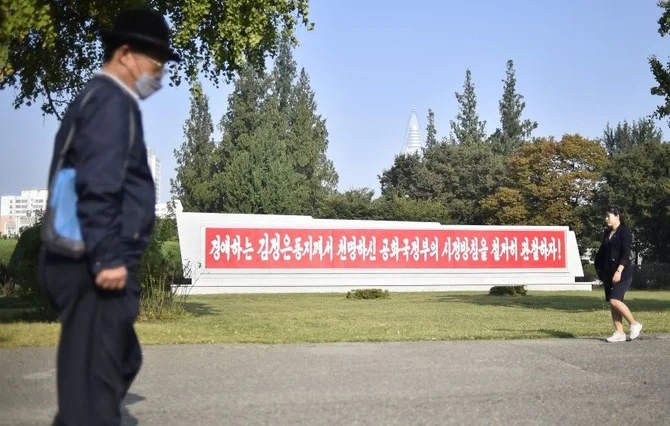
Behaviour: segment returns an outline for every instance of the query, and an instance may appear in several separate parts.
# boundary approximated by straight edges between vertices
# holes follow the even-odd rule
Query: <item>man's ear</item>
[[[127,44],[123,44],[116,49],[114,56],[116,61],[122,64],[125,64],[126,59],[127,61],[127,56],[131,53],[131,49],[129,45]]]

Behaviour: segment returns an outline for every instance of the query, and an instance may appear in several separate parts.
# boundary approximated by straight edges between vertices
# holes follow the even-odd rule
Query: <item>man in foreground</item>
[[[112,30],[102,34],[104,65],[69,106],[56,136],[50,172],[50,188],[55,173],[64,165],[75,170],[76,213],[85,249],[81,257],[64,255],[43,242],[40,264],[42,285],[60,319],[62,326],[57,359],[58,412],[54,425],[117,425],[121,423],[121,403],[140,368],[142,360],[141,349],[133,326],[139,312],[140,290],[138,273],[142,255],[148,245],[155,219],[155,187],[148,164],[138,100],[145,99],[160,89],[165,62],[180,60],[170,47],[168,26],[161,14],[148,10],[132,10],[120,14]],[[63,150],[63,162],[58,161]]]

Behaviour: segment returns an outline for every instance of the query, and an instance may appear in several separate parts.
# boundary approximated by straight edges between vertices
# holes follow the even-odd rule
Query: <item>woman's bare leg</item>
[[[615,299],[611,299],[610,303],[612,310],[612,318],[614,322],[616,330],[623,332],[622,316],[626,320],[630,325],[637,324],[637,323],[628,307],[621,301]]]
[[[616,331],[620,333],[623,333],[622,315],[621,314],[611,302],[610,301],[611,309],[611,315],[614,325]]]

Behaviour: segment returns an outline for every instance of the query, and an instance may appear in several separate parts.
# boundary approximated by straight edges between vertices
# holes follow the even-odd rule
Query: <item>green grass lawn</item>
[[[612,332],[608,306],[604,301],[601,289],[590,292],[531,292],[526,296],[490,296],[485,293],[392,293],[389,299],[365,300],[347,300],[344,294],[289,294],[192,296],[187,299],[188,314],[178,320],[166,322],[139,322],[136,327],[142,344],[199,343],[273,343],[492,339],[515,339],[592,336],[604,337]],[[630,291],[625,298],[637,319],[645,325],[643,333],[670,333],[670,291]],[[15,322],[0,322],[0,347],[55,345],[60,331],[58,324]]]

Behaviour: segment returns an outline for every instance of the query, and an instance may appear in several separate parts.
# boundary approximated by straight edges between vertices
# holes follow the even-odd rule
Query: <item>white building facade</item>
[[[16,236],[20,234],[21,229],[35,225],[41,213],[46,211],[48,196],[48,190],[23,190],[20,195],[8,195],[0,197],[0,235],[7,236]],[[157,217],[168,217],[170,207],[176,213],[181,213],[183,210],[180,200],[173,200],[167,203],[156,203],[155,210]]]
[[[160,218],[164,218],[168,217],[170,213],[170,208],[175,213],[181,213],[183,210],[182,203],[178,200],[174,200],[164,203],[157,203],[155,207],[155,211],[156,217]]]
[[[155,185],[155,189],[156,203],[160,203],[161,185],[161,168],[160,159],[156,155],[153,149],[148,149],[147,158],[148,156],[148,162]]]
[[[48,191],[43,189],[38,190],[22,190],[20,195],[9,195],[0,197],[0,234],[8,236],[17,235],[22,228],[34,225],[37,221],[40,213],[46,210],[48,195]]]

